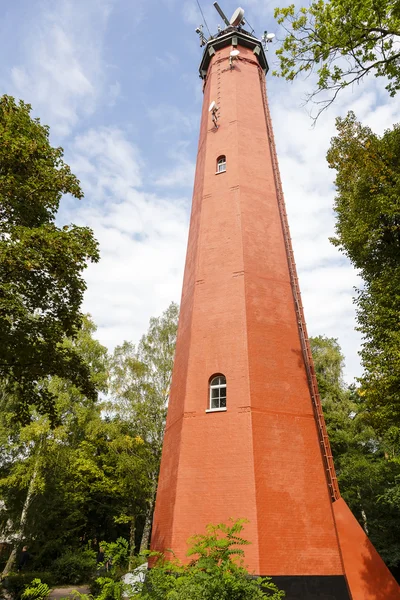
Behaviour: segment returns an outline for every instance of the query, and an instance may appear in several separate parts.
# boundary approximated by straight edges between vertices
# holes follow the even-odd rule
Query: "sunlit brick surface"
[[[244,534],[252,543],[246,550],[246,562],[254,573],[273,575],[342,575],[343,571],[331,503],[302,354],[274,181],[257,60],[251,50],[240,46],[240,59],[229,69],[229,46],[213,55],[205,88],[189,238],[176,355],[152,537],[152,549],[172,548],[179,558],[185,558],[188,536],[204,531],[206,524],[244,517],[249,520]],[[222,372],[227,378],[227,412],[207,413],[209,377]],[[214,129],[208,107],[213,99],[219,106],[219,129]],[[227,172],[216,175],[216,161],[219,155],[227,155]]]

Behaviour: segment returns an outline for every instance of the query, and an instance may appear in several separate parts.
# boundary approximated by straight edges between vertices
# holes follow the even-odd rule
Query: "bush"
[[[99,588],[99,592],[96,596],[96,600],[121,600],[124,596],[124,592],[127,587],[122,581],[115,581],[114,579],[107,577],[101,577],[96,579],[96,583]]]
[[[44,600],[48,595],[50,591],[50,587],[46,583],[42,583],[39,578],[35,578],[29,585],[27,585],[21,595],[21,600]]]
[[[96,567],[96,555],[94,551],[90,550],[71,551],[71,549],[55,560],[52,565],[51,569],[57,584],[70,584],[74,585],[86,582],[90,579],[94,572]]]
[[[251,578],[243,565],[242,560],[244,553],[240,546],[250,544],[239,535],[243,528],[243,519],[235,522],[230,526],[222,524],[207,526],[207,535],[197,535],[189,540],[192,544],[188,554],[195,557],[189,565],[183,565],[177,561],[167,561],[162,555],[158,557],[158,562],[149,572],[138,598],[142,600],[189,600],[212,600],[216,599],[225,600],[280,600],[285,596],[268,577]]]
[[[120,537],[114,542],[106,542],[102,541],[99,546],[104,549],[105,557],[105,562],[108,562],[110,568],[112,567],[113,571],[117,573],[116,569],[120,572],[124,572],[128,565],[130,552],[129,551],[129,542],[124,538]]]
[[[14,600],[20,600],[24,590],[34,579],[38,579],[49,587],[54,587],[55,581],[53,574],[49,572],[24,572],[22,573],[10,573],[4,581],[4,586]]]

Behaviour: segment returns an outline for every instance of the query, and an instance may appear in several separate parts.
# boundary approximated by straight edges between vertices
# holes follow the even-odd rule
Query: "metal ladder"
[[[265,76],[261,68],[259,68],[260,83],[263,100],[267,132],[269,141],[278,204],[283,233],[294,300],[300,338],[309,387],[315,415],[322,453],[325,465],[328,484],[332,501],[340,499],[340,493],[322,407],[321,399],[319,394],[315,370],[310,344],[307,332],[297,273],[290,234],[280,175],[271,119],[266,92]]]

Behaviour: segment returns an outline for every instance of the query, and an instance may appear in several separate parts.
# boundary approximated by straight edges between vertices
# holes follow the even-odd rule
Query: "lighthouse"
[[[246,547],[245,562],[252,574],[272,576],[277,585],[286,591],[288,600],[394,600],[400,598],[399,588],[340,495],[315,376],[302,305],[281,184],[266,91],[267,60],[265,50],[269,37],[259,40],[246,26],[243,9],[237,9],[229,21],[217,4],[226,27],[208,40],[199,31],[204,48],[200,68],[204,94],[188,243],[174,366],[152,532],[152,550],[172,549],[178,558],[185,560],[189,536],[204,532],[206,524],[228,522],[230,518],[246,518],[245,536],[252,544]]]

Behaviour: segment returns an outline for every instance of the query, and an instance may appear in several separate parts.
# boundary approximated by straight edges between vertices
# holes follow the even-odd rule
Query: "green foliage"
[[[46,583],[42,583],[41,578],[36,578],[26,587],[21,595],[21,600],[44,600],[48,595],[50,591],[50,587]]]
[[[82,325],[81,305],[86,285],[82,275],[88,261],[97,261],[99,257],[97,244],[90,229],[73,225],[56,226],[55,217],[63,194],[69,194],[78,199],[83,197],[78,180],[63,161],[63,149],[50,146],[48,128],[30,116],[31,106],[20,101],[18,105],[10,96],[2,96],[0,100],[0,353],[0,379],[7,394],[15,398],[17,417],[27,422],[30,416],[30,406],[34,404],[43,413],[47,413],[55,420],[55,397],[49,388],[41,382],[55,375],[71,382],[88,398],[96,398],[96,387],[90,376],[90,371],[73,346],[62,344],[65,337],[74,339]]]
[[[96,564],[96,555],[94,551],[90,550],[81,550],[79,551],[68,551],[55,560],[51,565],[51,569],[57,584],[79,584],[89,581],[95,570]]]
[[[96,600],[122,600],[123,597],[126,597],[127,586],[121,581],[108,577],[100,577],[96,579],[96,585],[100,591],[96,595]]]
[[[364,285],[356,298],[358,326],[363,335],[362,360],[365,371],[362,380],[362,392],[367,403],[373,425],[382,431],[394,424],[400,427],[400,202],[400,126],[395,126],[380,137],[359,123],[353,113],[349,113],[345,119],[337,119],[338,135],[333,139],[327,156],[329,166],[337,170],[335,209],[337,219],[336,226],[336,236],[332,241],[351,261],[360,272]]]
[[[147,548],[150,529],[163,440],[167,405],[169,396],[175,347],[179,309],[176,303],[172,303],[160,317],[151,319],[148,332],[142,337],[137,348],[131,343],[127,342],[115,349],[110,366],[110,390],[112,397],[110,408],[114,416],[113,422],[120,435],[115,435],[113,446],[116,459],[115,467],[122,494],[127,500],[121,511],[120,518],[124,518],[131,523],[130,541],[132,550],[134,546],[134,529],[137,519],[144,519],[144,531],[140,545],[143,549]]]
[[[310,339],[311,348],[314,361],[320,394],[324,398],[335,396],[343,391],[344,387],[342,376],[342,371],[344,362],[344,358],[337,340],[323,336],[317,336]]]
[[[208,525],[206,535],[197,535],[189,540],[191,546],[187,555],[195,557],[189,565],[182,565],[177,560],[167,561],[164,556],[159,557],[157,564],[149,571],[141,592],[137,597],[143,600],[212,600],[254,600],[265,598],[276,600],[282,599],[286,595],[274,585],[269,578],[251,578],[242,564],[242,559],[244,552],[241,547],[250,543],[240,536],[245,520],[238,520],[229,525]]]
[[[398,45],[400,33],[400,12],[397,0],[366,0],[362,2],[354,2],[350,0],[313,0],[307,8],[296,9],[294,4],[284,8],[275,8],[275,17],[287,34],[276,53],[280,62],[280,70],[274,73],[290,81],[302,73],[308,74],[316,71],[318,77],[315,91],[311,94],[311,98],[321,92],[330,91],[329,97],[320,101],[320,110],[329,105],[341,90],[359,81],[366,75],[370,73],[377,77],[384,77],[386,81],[386,88],[391,96],[395,95],[400,87],[400,53]]]
[[[22,425],[16,420],[12,403],[8,402],[7,397],[0,398],[0,498],[5,504],[0,514],[0,525],[13,524],[13,532],[34,540],[29,544],[32,551],[32,568],[47,569],[49,564],[69,547],[76,547],[80,545],[79,539],[88,529],[93,538],[109,532],[101,530],[97,533],[97,519],[100,523],[107,522],[103,515],[110,509],[103,506],[101,494],[110,486],[102,468],[102,458],[97,451],[99,437],[105,438],[104,423],[101,418],[101,406],[84,396],[79,389],[61,378],[53,377],[47,384],[55,398],[55,410],[59,424],[54,427],[47,416],[40,415],[33,409],[29,425]],[[104,389],[107,378],[107,350],[92,337],[96,327],[86,316],[76,339],[63,341],[65,345],[71,345],[90,368],[92,378],[98,389]],[[93,501],[103,510],[100,514],[92,506]],[[88,520],[93,523],[93,532],[87,526]],[[21,514],[26,515],[21,523]]]
[[[323,407],[340,487],[342,495],[388,565],[394,567],[400,563],[400,456],[400,438],[399,429],[393,426],[383,432],[378,432],[371,424],[371,414],[364,394],[360,394],[360,390],[345,385],[342,378],[343,357],[337,340],[319,336],[310,340]]]
[[[110,563],[113,569],[117,568],[124,569],[128,565],[130,553],[129,548],[129,544],[127,540],[121,537],[120,537],[114,542],[101,542],[100,547],[104,549],[105,559],[107,561]]]
[[[21,597],[24,591],[34,579],[39,580],[50,588],[55,584],[55,582],[53,574],[49,572],[22,572],[20,573],[10,573],[7,577],[4,583],[7,591],[12,597],[15,600],[20,600]]]

